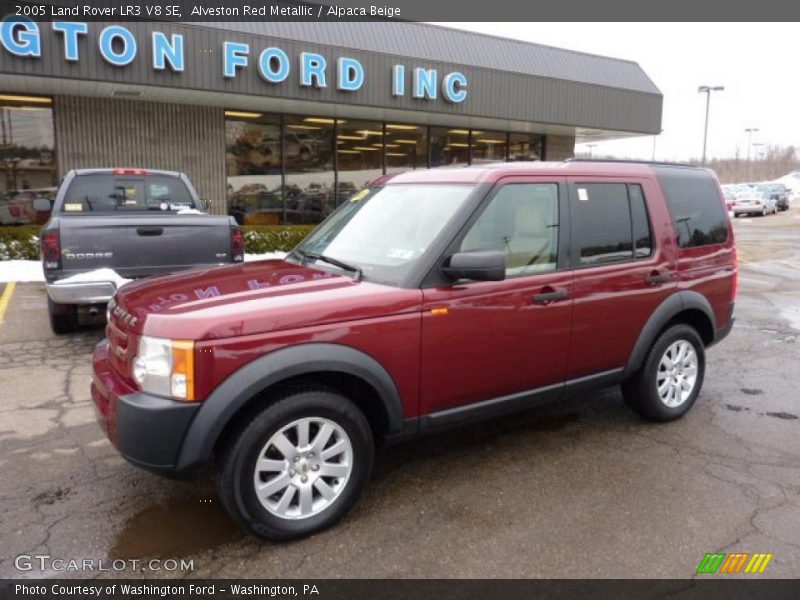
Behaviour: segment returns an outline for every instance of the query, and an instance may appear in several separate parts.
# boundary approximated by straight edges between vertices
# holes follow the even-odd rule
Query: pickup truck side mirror
[[[36,197],[33,201],[33,207],[35,211],[42,212],[47,212],[51,211],[52,206],[51,201],[46,198],[42,197]]]
[[[500,281],[505,279],[506,269],[505,255],[500,251],[493,250],[485,251],[464,252],[453,254],[441,269],[442,273],[451,280],[465,279],[479,281]]]
[[[198,209],[203,212],[209,212],[210,208],[210,205],[208,201],[201,199],[200,199],[198,203]]]

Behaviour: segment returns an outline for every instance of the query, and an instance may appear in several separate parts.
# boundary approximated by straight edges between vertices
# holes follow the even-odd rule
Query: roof
[[[409,171],[395,176],[381,183],[390,185],[408,183],[438,183],[471,184],[487,181],[495,181],[505,176],[514,175],[524,175],[552,177],[609,176],[616,177],[652,177],[655,169],[672,168],[690,172],[707,173],[707,168],[659,163],[628,161],[566,161],[560,162],[534,161],[530,162],[520,161],[518,162],[500,162],[477,166],[433,169]]]
[[[585,83],[660,95],[660,91],[636,62],[482,34],[422,23],[378,21],[360,22],[310,22],[250,21],[246,22],[203,22],[191,24],[208,28],[290,40],[311,42],[338,47],[470,66],[505,72]]]

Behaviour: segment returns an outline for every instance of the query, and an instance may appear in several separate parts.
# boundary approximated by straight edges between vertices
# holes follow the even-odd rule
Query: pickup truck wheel
[[[76,331],[78,327],[78,323],[77,306],[72,304],[57,304],[48,298],[48,309],[51,329],[56,334],[67,334]]]
[[[354,505],[370,476],[374,458],[374,443],[371,429],[363,413],[347,398],[329,390],[313,388],[295,388],[285,393],[275,402],[245,421],[244,425],[232,437],[222,452],[218,477],[219,494],[228,512],[249,531],[258,536],[277,541],[303,537],[333,525]]]
[[[693,327],[683,324],[679,324],[671,327],[662,333],[653,345],[642,367],[622,388],[625,401],[631,408],[645,419],[658,422],[674,420],[684,415],[693,405],[702,386],[705,367],[705,358],[703,342]]]

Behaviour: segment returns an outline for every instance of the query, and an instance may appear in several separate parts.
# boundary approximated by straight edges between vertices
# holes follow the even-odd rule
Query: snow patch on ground
[[[288,254],[285,252],[267,252],[269,253],[257,254],[245,254],[245,262],[250,262],[254,261],[267,260],[282,259]]]
[[[41,263],[40,261],[21,260],[8,260],[4,261],[0,261],[0,283],[11,282],[44,282],[44,276]]]
[[[0,261],[0,283],[11,282],[41,282],[45,281],[41,261],[21,260]],[[62,281],[76,282],[85,281],[114,281],[118,287],[129,280],[123,278],[111,269],[101,269],[90,272],[79,274]],[[245,254],[245,262],[274,259],[281,259],[286,256],[287,252],[271,252],[260,254]]]

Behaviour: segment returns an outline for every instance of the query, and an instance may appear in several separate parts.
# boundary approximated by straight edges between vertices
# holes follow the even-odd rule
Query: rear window
[[[61,211],[66,214],[105,213],[117,213],[151,211],[175,212],[185,209],[195,208],[190,192],[184,182],[179,178],[166,175],[118,175],[110,173],[79,175],[75,177],[66,192]]]
[[[716,184],[706,171],[669,167],[653,167],[666,198],[680,247],[694,247],[727,242],[728,232],[728,223],[724,206],[719,197]]]

